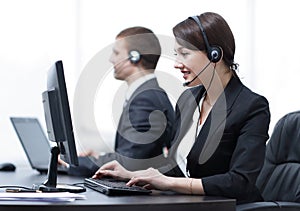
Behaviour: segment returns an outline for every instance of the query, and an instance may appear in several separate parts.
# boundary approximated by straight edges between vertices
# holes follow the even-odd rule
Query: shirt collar
[[[152,80],[150,79],[156,78],[155,74],[154,73],[150,73],[150,74],[145,75],[139,78],[129,85],[129,86],[126,93],[125,98],[127,100],[129,100],[132,95],[137,89],[140,86],[147,81]]]

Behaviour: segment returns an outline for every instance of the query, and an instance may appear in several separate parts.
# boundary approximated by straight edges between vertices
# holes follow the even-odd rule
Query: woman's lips
[[[186,81],[190,73],[190,71],[186,71],[182,70],[181,71],[183,75],[183,77]]]

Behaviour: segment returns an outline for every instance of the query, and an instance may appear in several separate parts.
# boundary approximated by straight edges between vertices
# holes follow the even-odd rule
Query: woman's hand
[[[128,186],[137,185],[142,186],[147,189],[170,190],[169,189],[171,184],[172,178],[166,176],[160,173],[157,169],[152,168],[148,168],[150,169],[135,172],[135,175],[130,180],[127,184]]]
[[[100,178],[106,176],[110,176],[114,178],[122,180],[126,180],[131,179],[127,183],[128,186],[139,185],[137,186],[142,186],[147,189],[155,189],[164,191],[169,190],[181,193],[188,194],[201,194],[201,195],[205,194],[203,188],[201,179],[188,178],[182,177],[183,178],[177,177],[169,177],[164,175],[157,170],[153,168],[149,168],[145,170],[134,171],[134,172],[126,170],[123,166],[116,161],[112,161],[103,165],[95,174],[92,178]]]
[[[121,164],[116,161],[112,161],[110,162],[105,164],[94,174],[93,178],[99,178],[107,176],[110,176],[114,178],[122,180],[126,180],[130,179],[130,181],[126,184],[129,186],[136,185],[143,186],[147,189],[151,189],[168,190],[170,185],[170,181],[172,181],[172,178],[167,177],[162,174],[157,170],[153,168],[150,168],[146,170],[135,171],[133,172],[126,170]]]
[[[117,161],[112,161],[110,162],[109,162],[100,167],[98,171],[93,175],[93,178],[100,178],[106,176],[110,176],[117,179],[123,180],[127,180],[131,178],[132,176],[131,177],[132,172],[131,172],[126,169]]]

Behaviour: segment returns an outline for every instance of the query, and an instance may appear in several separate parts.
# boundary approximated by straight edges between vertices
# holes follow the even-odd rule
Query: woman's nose
[[[175,59],[174,68],[179,69],[183,68],[184,66],[180,61],[176,60]]]

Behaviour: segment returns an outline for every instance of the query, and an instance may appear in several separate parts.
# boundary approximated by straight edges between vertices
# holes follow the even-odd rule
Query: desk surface
[[[220,210],[225,211],[235,210],[235,200],[216,197],[200,196],[180,195],[162,192],[154,192],[153,194],[144,196],[107,196],[87,188],[87,192],[83,193],[88,198],[85,200],[78,200],[74,202],[66,203],[29,202],[19,201],[0,201],[0,211],[11,210],[16,210],[16,208],[22,208],[22,211],[33,210],[54,210],[58,211],[62,210],[66,211],[70,210],[74,211],[79,210],[108,210],[113,211],[122,209],[122,211],[131,210],[129,211],[141,210],[145,211],[149,210],[153,211],[168,210],[176,211],[177,210],[187,210],[191,211],[196,210],[212,210],[216,211]],[[9,185],[17,185],[30,187],[34,184],[38,184],[43,183],[46,179],[47,175],[42,175],[32,169],[24,168],[17,168],[16,172],[0,172],[0,186]],[[65,175],[58,175],[58,183],[64,183],[71,184],[83,182],[83,178],[73,177]]]

